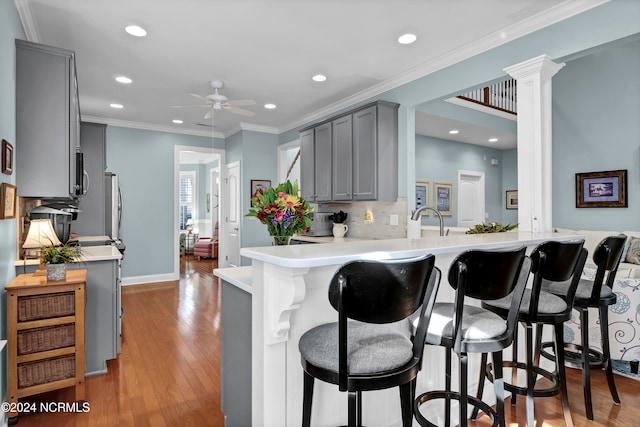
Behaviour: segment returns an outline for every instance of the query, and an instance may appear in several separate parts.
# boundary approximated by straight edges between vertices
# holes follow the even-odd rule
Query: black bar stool
[[[451,286],[455,291],[454,303],[436,303],[429,324],[426,341],[427,344],[446,347],[445,390],[429,391],[420,395],[414,402],[415,417],[421,426],[441,427],[428,420],[420,411],[421,405],[433,399],[445,399],[445,426],[450,426],[451,418],[451,400],[459,400],[459,426],[467,426],[467,405],[470,404],[488,414],[492,419],[494,427],[498,425],[504,426],[504,391],[502,387],[502,372],[501,351],[512,343],[516,322],[516,316],[526,284],[530,267],[530,260],[525,254],[525,247],[512,249],[491,251],[473,250],[463,252],[453,262],[448,273],[448,279]],[[495,386],[497,401],[497,409],[493,410],[487,403],[467,394],[467,373],[468,353],[487,353],[492,352],[493,362],[496,367]],[[484,300],[492,300],[501,298],[513,294],[511,314],[507,320],[492,312],[476,305],[467,304],[467,299]],[[459,356],[459,392],[451,391],[451,349]]]
[[[616,295],[612,289],[625,244],[627,235],[621,234],[603,239],[597,246],[593,254],[593,260],[597,267],[594,279],[581,279],[576,290],[573,305],[580,313],[581,345],[566,344],[564,353],[566,366],[582,368],[583,372],[583,386],[586,414],[588,419],[593,420],[593,413],[590,380],[590,369],[595,368],[604,368],[610,392],[615,403],[620,405],[620,400],[616,388],[610,358],[608,319],[608,306],[615,304],[617,299]],[[602,352],[597,351],[589,346],[589,329],[588,310],[591,306],[599,310],[602,347]],[[544,284],[546,291],[562,296],[567,284],[561,283]],[[550,348],[550,343],[543,343],[542,348],[542,354],[549,359],[554,360],[556,356],[545,349]]]
[[[383,389],[400,386],[403,427],[410,427],[413,419],[412,408],[416,378],[421,366],[427,325],[435,300],[440,279],[440,272],[434,265],[436,256],[430,255],[411,259],[383,261],[353,261],[342,266],[335,274],[329,286],[329,301],[338,312],[338,322],[320,325],[304,333],[299,342],[299,347],[304,374],[304,387],[302,427],[310,426],[314,378],[339,386],[339,391],[348,391],[348,427],[362,426],[362,391]],[[407,319],[421,307],[417,330],[411,338],[389,324]]]
[[[531,253],[533,280],[531,288],[526,288],[518,314],[518,320],[525,328],[526,346],[526,363],[518,361],[517,333],[512,348],[512,361],[502,361],[502,368],[512,368],[512,382],[504,384],[505,389],[512,393],[511,405],[515,405],[517,394],[526,395],[527,427],[534,427],[534,397],[546,397],[560,394],[566,426],[573,426],[567,391],[566,378],[563,360],[559,357],[555,372],[546,371],[539,366],[539,346],[534,353],[533,342],[533,325],[536,325],[537,337],[541,337],[543,325],[553,325],[556,348],[560,349],[564,348],[563,327],[565,321],[570,320],[573,300],[588,254],[587,250],[583,248],[584,240],[569,242],[548,241],[537,246]],[[501,299],[481,302],[483,307],[505,318],[509,315],[512,296]],[[487,354],[483,352],[481,366],[486,366],[486,370],[481,371],[477,395],[478,400],[482,396],[485,376],[493,382],[491,363],[487,365]],[[542,290],[542,283],[567,283],[565,298]],[[535,388],[537,374],[551,381],[552,385],[544,389]],[[517,385],[517,369],[525,370],[527,379],[525,388]],[[472,417],[476,418],[478,412],[475,408]],[[537,338],[536,343],[540,342],[542,338]]]

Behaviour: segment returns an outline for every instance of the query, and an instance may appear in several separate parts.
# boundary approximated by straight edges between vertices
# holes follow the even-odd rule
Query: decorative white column
[[[503,69],[517,81],[517,86],[518,190],[518,229],[522,231],[543,232],[552,231],[552,94],[551,79],[565,64],[554,63],[547,54],[537,57]]]

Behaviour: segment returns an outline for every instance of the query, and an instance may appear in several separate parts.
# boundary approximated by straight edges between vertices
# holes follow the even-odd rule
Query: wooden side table
[[[85,332],[86,270],[69,270],[64,281],[47,281],[46,276],[36,276],[32,274],[21,274],[4,287],[7,294],[8,397],[10,425],[17,422],[19,398],[57,389],[75,386],[75,398],[79,403],[85,399]]]

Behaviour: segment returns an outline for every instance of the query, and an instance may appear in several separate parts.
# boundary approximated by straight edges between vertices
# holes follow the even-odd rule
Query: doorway
[[[180,174],[186,170],[192,171],[194,176],[193,207],[191,215],[192,231],[203,237],[211,237],[215,223],[219,222],[220,236],[218,246],[218,257],[224,256],[225,248],[223,236],[223,225],[219,220],[220,208],[213,209],[217,205],[224,205],[224,198],[213,196],[222,194],[220,182],[222,182],[224,169],[219,166],[224,164],[225,155],[224,150],[207,147],[185,146],[174,146],[174,153],[174,275],[177,281],[180,273],[180,236],[181,232]],[[217,169],[218,173],[213,172]]]

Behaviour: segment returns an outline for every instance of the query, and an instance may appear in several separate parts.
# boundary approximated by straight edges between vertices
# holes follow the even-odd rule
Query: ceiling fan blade
[[[190,93],[190,95],[198,99],[202,100],[206,102],[211,102],[210,100],[200,95],[192,93]]]
[[[230,100],[227,102],[230,106],[234,107],[238,107],[251,106],[256,104],[257,103],[253,100],[249,99],[240,99],[236,100]]]
[[[196,105],[173,105],[169,107],[177,108],[194,107],[210,107],[210,104],[203,104],[199,105],[195,104]]]
[[[256,113],[252,111],[240,108],[234,107],[230,106],[232,107],[226,108],[226,110],[234,113],[237,114],[250,117],[255,115]]]

